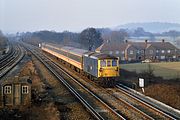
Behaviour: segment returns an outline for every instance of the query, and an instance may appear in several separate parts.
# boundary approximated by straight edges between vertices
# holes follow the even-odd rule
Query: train
[[[90,79],[97,82],[103,86],[109,87],[114,85],[117,78],[120,76],[119,71],[119,60],[118,58],[108,54],[99,53],[73,47],[60,45],[49,43],[42,43],[40,46],[42,50],[54,56],[60,60],[62,62],[69,65],[69,67],[78,72],[82,74],[87,76]]]

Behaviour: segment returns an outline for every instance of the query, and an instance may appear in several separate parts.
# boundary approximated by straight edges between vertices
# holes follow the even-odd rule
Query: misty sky
[[[180,0],[0,0],[0,29],[4,32],[11,32],[9,33],[20,31],[20,32],[25,31],[51,30],[60,31],[68,30],[71,31],[80,31],[88,27],[111,27],[116,26],[122,24],[134,22],[163,22],[180,23]]]

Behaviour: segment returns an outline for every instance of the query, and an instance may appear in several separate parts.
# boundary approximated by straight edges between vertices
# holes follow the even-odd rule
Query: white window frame
[[[137,54],[141,53],[140,52],[140,50],[137,50]]]
[[[165,50],[161,50],[161,53],[165,53]]]
[[[153,54],[153,50],[149,50],[149,53],[152,54]]]
[[[12,86],[8,85],[7,85],[5,86],[4,87],[4,94],[11,94],[12,92]]]
[[[134,52],[133,50],[129,50],[131,51],[129,52],[131,55],[135,53]]]
[[[125,60],[125,57],[122,57],[121,60]]]
[[[119,54],[119,51],[116,51],[116,54]]]
[[[167,53],[171,53],[171,50],[167,50]]]
[[[22,94],[28,94],[29,92],[28,88],[30,87],[26,85],[23,85],[22,88]]]
[[[124,54],[126,52],[122,51],[121,53]]]
[[[156,50],[156,53],[159,53],[159,50]]]
[[[165,59],[165,56],[161,56],[161,59]]]

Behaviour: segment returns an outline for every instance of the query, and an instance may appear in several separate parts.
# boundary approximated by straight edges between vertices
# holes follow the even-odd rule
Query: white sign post
[[[143,94],[145,92],[144,89],[144,79],[143,78],[139,78],[139,87],[143,88],[142,89]]]
[[[39,44],[40,49],[41,48],[41,44]]]

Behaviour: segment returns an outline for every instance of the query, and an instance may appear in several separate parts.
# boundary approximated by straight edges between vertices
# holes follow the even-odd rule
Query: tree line
[[[0,50],[4,49],[7,45],[7,41],[9,41],[7,39],[3,34],[1,30],[0,31]]]
[[[140,27],[134,30],[124,29],[115,30],[112,30],[108,28],[88,28],[83,30],[82,32],[78,33],[66,31],[62,32],[48,31],[44,31],[21,33],[22,40],[30,43],[36,45],[43,42],[48,42],[61,44],[76,47],[86,49],[92,51],[96,49],[98,47],[103,43],[108,42],[113,42],[122,43],[127,39],[130,37],[145,37],[143,36],[149,37],[150,40],[155,40],[155,36],[169,36],[173,38],[180,36],[180,32],[171,30],[171,31],[160,33],[153,33],[147,32],[142,28]]]

